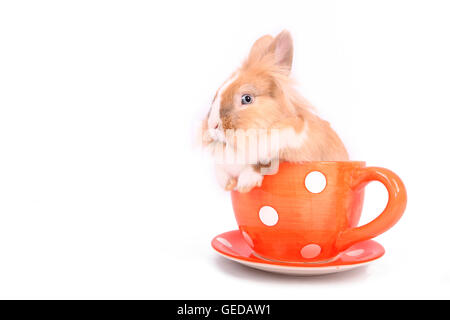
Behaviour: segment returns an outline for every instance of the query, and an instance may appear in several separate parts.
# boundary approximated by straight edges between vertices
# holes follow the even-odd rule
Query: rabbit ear
[[[274,39],[273,37],[269,35],[264,35],[266,36],[263,36],[257,40],[255,42],[250,50],[249,59],[255,61],[259,60],[268,53],[269,53],[270,47]]]
[[[270,49],[274,54],[275,59],[275,63],[280,66],[287,69],[289,71],[291,70],[293,57],[293,41],[291,35],[287,30],[283,30],[280,34],[278,34],[271,44]]]
[[[252,64],[259,61],[268,55],[274,58],[274,63],[289,72],[291,69],[293,57],[293,43],[291,35],[288,31],[284,30],[274,38],[270,35],[266,35],[258,39],[253,45],[250,52],[248,62]]]

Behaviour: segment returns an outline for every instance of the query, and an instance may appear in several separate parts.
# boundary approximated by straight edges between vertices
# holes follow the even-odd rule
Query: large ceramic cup
[[[390,170],[377,167],[365,167],[365,162],[344,161],[340,162],[306,162],[301,164],[281,163],[277,174],[265,176],[261,187],[257,187],[247,193],[232,192],[232,202],[236,219],[244,239],[253,249],[256,255],[266,259],[287,262],[320,262],[329,261],[336,257],[344,250],[358,242],[370,239],[388,230],[401,218],[406,206],[406,190],[400,178]],[[357,226],[360,218],[363,204],[364,188],[369,181],[380,181],[386,188],[390,198],[383,212],[371,222],[362,226]]]

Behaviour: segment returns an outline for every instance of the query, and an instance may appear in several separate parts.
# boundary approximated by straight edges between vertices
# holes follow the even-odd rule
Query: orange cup
[[[377,167],[365,167],[365,162],[349,161],[329,162],[281,163],[277,174],[265,176],[262,185],[246,193],[232,192],[231,197],[237,223],[245,240],[252,248],[255,255],[268,260],[287,262],[326,262],[338,257],[339,253],[358,242],[370,239],[388,230],[399,220],[405,210],[407,199],[405,187],[400,178],[390,170]],[[364,195],[364,188],[371,180],[382,182],[388,191],[389,199],[384,211],[372,221],[362,226],[357,226],[361,215]]]

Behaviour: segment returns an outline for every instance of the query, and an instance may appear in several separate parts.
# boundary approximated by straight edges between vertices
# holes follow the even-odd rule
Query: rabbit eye
[[[253,102],[253,98],[252,96],[248,94],[243,94],[241,98],[241,102],[243,105],[250,104]]]

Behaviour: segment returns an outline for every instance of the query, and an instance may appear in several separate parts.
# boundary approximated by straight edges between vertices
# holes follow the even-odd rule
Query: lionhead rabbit
[[[203,145],[210,149],[216,160],[216,172],[219,183],[226,190],[250,191],[253,187],[261,185],[267,168],[281,161],[297,162],[308,161],[339,161],[348,160],[348,154],[341,140],[327,122],[318,117],[307,103],[295,90],[290,75],[293,56],[293,43],[289,31],[283,31],[275,37],[268,35],[261,37],[254,43],[246,60],[224,83],[217,91],[207,116],[203,121],[202,128]]]

